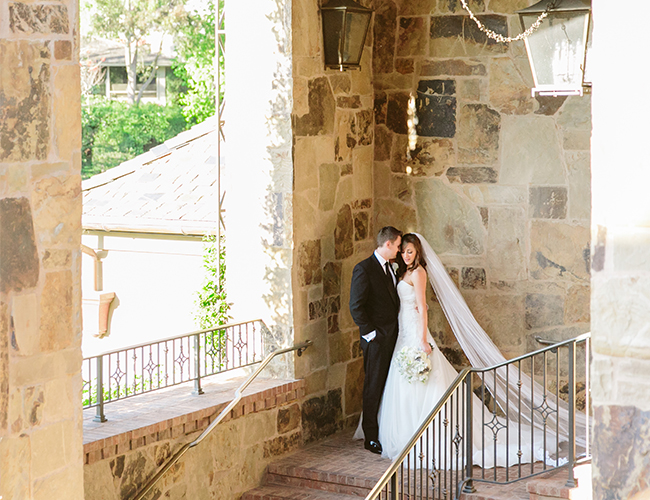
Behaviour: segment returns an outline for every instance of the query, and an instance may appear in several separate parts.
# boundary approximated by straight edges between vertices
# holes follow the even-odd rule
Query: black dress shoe
[[[382,447],[381,445],[378,441],[372,440],[368,441],[365,441],[364,445],[365,449],[370,451],[373,453],[377,454],[381,454],[382,452]]]

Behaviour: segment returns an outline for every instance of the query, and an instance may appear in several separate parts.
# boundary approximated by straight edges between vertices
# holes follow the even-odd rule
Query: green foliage
[[[187,88],[187,92],[179,95],[178,103],[183,107],[184,114],[189,122],[199,123],[215,114],[215,102],[216,98],[214,69],[215,61],[215,6],[213,1],[209,1],[204,10],[187,13],[184,21],[178,25],[175,35],[175,43],[178,56],[174,68],[174,72],[176,76],[183,79]],[[220,61],[221,82],[223,82],[223,57]],[[224,0],[220,0],[220,5],[222,10]]]
[[[203,264],[205,271],[205,275],[202,287],[197,293],[195,321],[200,329],[208,329],[226,324],[231,318],[229,314],[231,304],[227,302],[227,295],[225,285],[226,266],[225,261],[225,238],[221,236],[221,259],[219,259],[219,249],[217,243],[217,236],[204,236]],[[219,348],[222,340],[214,338],[215,350]],[[215,336],[223,332],[215,332]]]
[[[132,106],[124,102],[94,99],[82,107],[82,174],[83,178],[105,171],[148,150],[177,135],[188,128],[188,124],[178,106],[166,106],[150,103]]]

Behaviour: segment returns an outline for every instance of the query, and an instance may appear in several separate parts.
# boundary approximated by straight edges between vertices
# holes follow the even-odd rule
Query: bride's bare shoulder
[[[421,266],[418,266],[416,269],[412,270],[412,272],[411,276],[414,281],[426,280],[427,276],[426,270]]]

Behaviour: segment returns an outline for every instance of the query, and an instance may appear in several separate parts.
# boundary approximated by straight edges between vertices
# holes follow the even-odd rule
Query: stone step
[[[304,487],[286,486],[267,484],[268,485],[243,493],[242,500],[358,500],[363,497],[330,492],[306,488]]]

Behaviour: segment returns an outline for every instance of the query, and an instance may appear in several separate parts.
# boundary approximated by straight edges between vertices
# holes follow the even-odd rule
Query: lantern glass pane
[[[558,90],[567,89],[578,89],[582,87],[584,61],[585,63],[585,40],[589,14],[585,12],[560,12],[550,14],[543,22],[540,28],[527,39],[527,45],[531,67],[537,88]],[[526,30],[536,19],[536,15],[523,15],[522,20]]]
[[[360,60],[366,33],[370,17],[370,13],[351,12],[346,12],[345,35],[343,46],[342,55],[344,63],[359,64]]]
[[[323,10],[322,15],[324,42],[324,55],[326,65],[336,65],[340,64],[339,57],[339,50],[344,14],[344,10]]]

